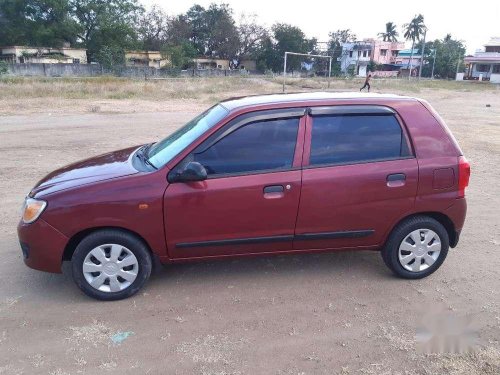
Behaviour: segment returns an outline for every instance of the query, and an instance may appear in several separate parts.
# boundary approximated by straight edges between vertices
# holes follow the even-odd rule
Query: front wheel
[[[444,261],[447,255],[449,247],[449,237],[447,232],[443,225],[433,218],[425,216],[416,216],[402,222],[394,229],[382,251],[382,257],[385,263],[397,276],[408,279],[419,279],[428,276],[437,270]]]
[[[101,300],[120,300],[131,296],[143,287],[151,275],[152,261],[148,248],[142,241],[133,235],[124,231],[108,229],[91,233],[80,242],[75,250],[72,259],[73,278],[78,287],[89,296]]]

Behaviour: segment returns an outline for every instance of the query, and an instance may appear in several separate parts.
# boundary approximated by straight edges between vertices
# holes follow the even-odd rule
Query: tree
[[[142,13],[139,17],[138,22],[138,36],[144,50],[160,50],[167,42],[168,36],[169,22],[168,17],[164,11],[157,5],[153,5],[151,9],[147,12]]]
[[[161,53],[163,57],[167,57],[169,59],[171,68],[185,69],[191,66],[193,58],[195,58],[198,52],[190,42],[184,42],[177,45],[168,45],[162,48]]]
[[[428,52],[424,58],[428,63],[423,68],[423,75],[431,78],[432,69],[432,65],[434,61],[434,52],[436,55],[434,70],[434,77],[454,79],[456,74],[457,64],[460,60],[462,63],[465,52],[465,47],[461,41],[452,39],[451,34],[447,34],[442,40],[437,39],[436,41],[427,42],[425,48]],[[463,69],[463,63],[458,67]],[[419,46],[421,49],[421,42]]]
[[[244,57],[256,57],[259,53],[263,45],[265,39],[268,38],[268,30],[264,26],[260,25],[256,22],[256,15],[248,16],[243,15],[240,20],[238,28],[237,28],[239,36],[239,47],[237,53],[238,66],[241,58]]]
[[[226,4],[218,5],[213,3],[206,9],[199,5],[192,6],[186,13],[185,18],[191,27],[191,33],[190,40],[200,55],[204,55],[222,58],[231,58],[236,55],[239,45],[239,38],[235,22],[232,13],[232,9]]]
[[[68,0],[2,0],[0,3],[0,40],[3,45],[53,46],[61,46],[64,42],[72,43],[76,43],[76,36],[78,25],[71,16],[70,12],[70,8]]]
[[[178,15],[168,20],[168,24],[167,29],[168,29],[167,38],[167,43],[170,45],[179,45],[183,43],[192,43],[191,40],[193,33],[193,29],[186,15]]]
[[[398,42],[397,38],[399,34],[396,29],[396,25],[392,22],[388,22],[387,24],[386,22],[386,28],[385,32],[379,33],[379,37],[382,37],[383,41],[394,42]]]
[[[286,51],[307,54],[313,52],[316,46],[316,39],[307,39],[301,28],[287,24],[283,24],[277,23],[272,28],[273,35],[275,42],[273,47],[275,51],[274,65],[272,67],[273,70],[278,71],[282,69],[284,63],[283,58]],[[300,62],[304,60],[304,57],[294,56],[289,56],[287,63],[287,67],[289,71],[300,69]]]
[[[412,62],[414,48],[416,40],[420,41],[421,35],[425,32],[426,28],[423,15],[420,14],[415,16],[409,23],[404,25],[404,36],[406,40],[412,40],[412,45],[411,50],[410,59],[408,63],[408,67],[409,69]],[[410,71],[409,77],[411,77],[411,73]]]
[[[95,60],[99,51],[105,46],[115,51],[138,47],[138,40],[136,31],[136,27],[139,16],[143,10],[136,0],[70,0],[71,11],[80,26],[80,31],[77,35],[79,40],[87,49],[87,56],[89,61]]]

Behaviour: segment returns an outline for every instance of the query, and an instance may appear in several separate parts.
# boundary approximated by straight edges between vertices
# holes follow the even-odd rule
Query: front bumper
[[[40,218],[30,224],[19,223],[17,230],[25,264],[31,268],[43,271],[55,273],[61,273],[62,259],[65,247],[68,242],[68,238],[42,219]]]

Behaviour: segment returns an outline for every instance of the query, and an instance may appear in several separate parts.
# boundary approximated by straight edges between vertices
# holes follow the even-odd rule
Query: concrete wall
[[[197,76],[201,77],[212,76],[239,76],[248,74],[247,70],[227,70],[215,69],[211,70],[207,69],[200,70],[192,69],[183,71],[177,70],[158,69],[149,67],[121,67],[114,69],[106,69],[97,64],[28,64],[8,64],[8,74],[14,76],[36,76],[59,77],[90,77],[106,75],[111,75],[120,77],[139,78],[157,78],[177,76],[186,77]]]

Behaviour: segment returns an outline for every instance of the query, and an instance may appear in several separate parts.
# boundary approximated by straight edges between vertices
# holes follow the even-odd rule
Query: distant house
[[[354,69],[354,74],[363,77],[367,75],[368,71],[368,64],[373,60],[376,64],[385,65],[394,65],[394,69],[386,68],[389,70],[395,70],[400,68],[396,64],[400,52],[404,50],[404,42],[388,42],[372,39],[365,39],[360,41],[345,43],[342,44],[342,53],[338,60],[341,64],[341,71],[347,73],[350,69]]]
[[[86,49],[80,48],[71,48],[68,46],[59,48],[49,47],[10,46],[3,47],[0,47],[0,60],[10,63],[53,63],[76,64],[87,64],[87,58]]]
[[[135,67],[152,67],[158,69],[168,66],[170,62],[168,58],[162,56],[159,51],[142,51],[130,50],[125,52],[125,65]]]
[[[366,40],[362,41],[358,41],[354,42],[342,43],[342,51],[341,56],[337,59],[340,63],[341,71],[346,74],[351,69],[353,69],[355,75],[365,77],[367,74],[367,68],[369,63],[371,59],[372,49],[372,44],[370,40]]]
[[[200,70],[211,69],[215,69],[228,70],[230,65],[230,64],[229,60],[225,59],[206,57],[198,57],[194,59],[193,60],[196,69],[202,69]]]
[[[473,80],[487,80],[496,83],[500,83],[500,37],[493,37],[485,46],[484,51],[480,50],[476,52],[473,56],[466,56],[464,60],[466,65],[466,71],[462,79]]]
[[[374,62],[378,64],[385,65],[395,64],[398,56],[400,52],[404,50],[405,46],[405,42],[389,42],[377,40],[372,40],[372,55],[371,57]]]
[[[240,69],[244,69],[250,71],[256,71],[257,69],[256,61],[255,59],[247,58],[242,58],[240,61],[238,68]]]

